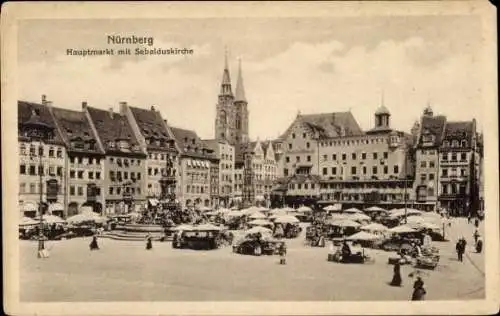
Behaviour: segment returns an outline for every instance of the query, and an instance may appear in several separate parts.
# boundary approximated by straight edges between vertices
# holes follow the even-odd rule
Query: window
[[[310,144],[308,141],[306,144],[306,148],[310,149],[308,148],[310,148]]]
[[[300,189],[298,190],[302,189],[302,184],[300,183],[297,184],[297,189]]]
[[[323,161],[327,161],[328,157],[328,155],[323,155]]]
[[[94,173],[90,171],[88,173],[88,178],[90,179],[94,179]]]
[[[328,173],[327,169],[328,171],[328,168],[324,167],[323,170],[322,174],[325,175],[329,174]]]
[[[467,169],[463,168],[460,170],[461,174],[459,174],[463,177],[466,176],[466,170]]]
[[[428,188],[427,191],[427,195],[430,196],[434,196],[434,188]]]
[[[286,167],[284,170],[284,176],[288,176],[288,170]]]
[[[434,180],[435,179],[435,175],[432,173],[430,174],[429,175],[429,180]]]
[[[308,189],[308,183],[304,183],[304,189]]]
[[[352,166],[351,169],[351,174],[354,175],[356,174],[356,170],[357,171],[355,166]]]
[[[26,184],[24,183],[20,183],[20,193],[25,193],[26,191]]]
[[[73,179],[75,178],[75,171],[74,170],[70,170],[70,178]]]
[[[457,161],[457,153],[452,153],[451,161]]]
[[[292,133],[292,139],[295,139],[295,133]]]
[[[306,138],[306,133],[303,133],[302,136],[304,138]]]
[[[332,160],[335,161],[337,160],[337,155],[336,154],[332,154]]]
[[[300,162],[300,156],[296,156],[296,161],[297,163]]]
[[[124,180],[128,180],[128,172],[124,172],[123,175]]]
[[[421,163],[421,167],[424,168],[428,167],[427,166],[427,165],[426,161],[422,161]]]
[[[366,153],[362,153],[362,160],[365,160],[366,158]]]
[[[352,153],[352,160],[356,160],[356,153]]]
[[[315,189],[315,185],[313,182],[311,185],[311,189]]]
[[[49,157],[54,157],[54,149],[55,148],[51,147],[49,149]]]
[[[384,152],[383,155],[384,159],[388,159],[388,152]]]
[[[307,158],[307,162],[310,162],[311,160],[311,156],[308,155]]]
[[[36,175],[36,167],[34,165],[30,165],[29,168],[29,175]]]
[[[44,175],[44,171],[43,166],[38,166],[38,174]]]
[[[137,180],[141,180],[141,174],[139,171],[137,174]]]
[[[457,186],[455,184],[451,184],[451,190],[452,194],[456,194],[457,192]]]
[[[467,147],[467,141],[466,140],[462,140],[461,144],[462,146],[463,147]]]
[[[290,151],[291,149],[292,151],[292,144],[291,143],[287,145],[290,145],[288,146]]]
[[[377,166],[373,166],[372,169],[372,174],[374,174],[374,175],[378,173],[378,169]]]
[[[78,196],[83,196],[83,187],[79,186],[77,189],[78,193]]]
[[[448,194],[448,186],[447,184],[443,184],[442,187],[442,194],[444,195]]]
[[[63,157],[62,154],[62,149],[57,149],[57,158],[62,158]]]
[[[342,155],[342,160],[346,160],[346,155],[344,152]]]
[[[367,173],[367,167],[365,166],[363,166],[362,171],[363,169],[363,174],[366,175]]]
[[[448,176],[448,169],[444,168],[442,170],[442,176]]]
[[[384,169],[384,174],[388,174],[388,166],[384,166],[383,171]]]
[[[78,179],[83,179],[83,175],[84,171],[78,171]]]
[[[33,183],[30,184],[30,189],[29,193],[34,194],[32,193],[36,193],[35,190],[36,190],[35,188],[35,184]]]
[[[49,166],[49,175],[54,176],[55,176],[55,167],[53,166]]]
[[[466,161],[467,159],[467,153],[461,153],[461,161]]]
[[[21,166],[20,164],[20,174],[26,174],[26,165],[22,164]]]
[[[22,155],[26,155],[26,145],[24,144],[20,144],[20,154]]]
[[[395,174],[399,174],[399,166],[397,165],[396,164],[393,168],[394,175]]]
[[[58,177],[62,177],[63,173],[63,168],[61,167],[57,167],[56,173]]]
[[[75,186],[70,186],[70,195],[73,196],[75,195]]]
[[[434,168],[435,166],[435,162],[434,161],[430,161],[429,164],[429,168]]]
[[[378,159],[378,155],[375,151],[373,154],[373,158],[374,160]]]
[[[443,153],[442,156],[442,160],[448,160],[448,154],[447,153]]]
[[[43,157],[44,155],[44,150],[43,146],[39,146],[38,150],[39,156]]]
[[[425,181],[427,178],[427,176],[424,172],[423,175],[422,173],[420,177],[422,181]]]

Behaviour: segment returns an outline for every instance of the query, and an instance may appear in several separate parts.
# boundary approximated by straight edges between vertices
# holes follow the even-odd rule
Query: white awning
[[[187,160],[187,165],[191,167],[192,165],[192,160],[190,159]]]
[[[149,203],[153,206],[157,206],[159,202],[158,199],[152,198],[153,199],[149,199]]]
[[[48,206],[48,210],[49,212],[58,211],[62,211],[64,210],[64,206],[60,203],[52,203]]]
[[[24,212],[29,211],[37,211],[37,205],[35,203],[31,202],[24,202],[22,206],[22,209]]]
[[[207,161],[205,161],[205,164],[206,168],[210,168],[210,163]]]

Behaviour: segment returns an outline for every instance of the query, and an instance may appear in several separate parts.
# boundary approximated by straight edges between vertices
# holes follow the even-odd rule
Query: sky
[[[370,129],[374,123],[374,112],[383,103],[391,112],[392,128],[408,131],[429,103],[436,114],[447,115],[449,120],[469,120],[475,117],[481,129],[483,103],[481,70],[485,62],[481,50],[481,20],[474,16],[409,16],[373,17],[260,18],[89,20],[29,20],[20,22],[18,36],[18,87],[20,100],[39,102],[43,93],[55,106],[79,110],[83,100],[93,107],[118,110],[120,100],[134,106],[148,108],[154,105],[171,126],[193,129],[203,138],[214,138],[215,110],[224,63],[224,52],[227,47],[233,91],[236,85],[238,62],[241,58],[250,119],[249,126],[251,139],[274,139],[286,130],[298,113],[327,113],[350,110],[363,129]],[[127,56],[66,56],[66,49],[93,49],[118,48],[107,43],[107,35],[154,37],[155,48],[188,48],[194,51],[193,55]],[[134,48],[138,45],[122,45]]]

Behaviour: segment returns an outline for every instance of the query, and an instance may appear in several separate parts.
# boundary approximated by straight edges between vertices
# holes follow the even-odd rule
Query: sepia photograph
[[[301,3],[143,3],[5,5],[2,14],[2,111],[4,264],[7,268],[4,301],[14,314],[226,314],[316,314],[323,313],[382,314],[495,313],[498,309],[498,105],[496,85],[496,9],[485,1],[431,2],[421,3]]]

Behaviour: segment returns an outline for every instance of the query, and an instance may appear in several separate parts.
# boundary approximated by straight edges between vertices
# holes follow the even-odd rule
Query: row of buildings
[[[375,111],[373,129],[363,131],[350,111],[319,114],[299,114],[282,136],[275,140],[249,141],[249,115],[240,62],[236,88],[233,94],[230,72],[226,58],[216,110],[214,138],[203,140],[192,130],[171,126],[153,106],[147,109],[120,102],[118,111],[100,109],[82,102],[79,112],[55,106],[43,95],[40,103],[18,101],[18,131],[20,164],[19,203],[26,216],[36,215],[39,199],[50,212],[63,216],[74,215],[83,205],[92,205],[95,210],[108,214],[136,211],[166,203],[172,207],[210,207],[262,203],[268,206],[310,204],[342,204],[346,206],[377,205],[392,207],[406,205],[429,210],[443,207],[462,213],[481,208],[482,142],[475,120],[450,123],[445,116],[435,115],[428,106],[409,133],[392,129],[390,112],[383,104]]]

